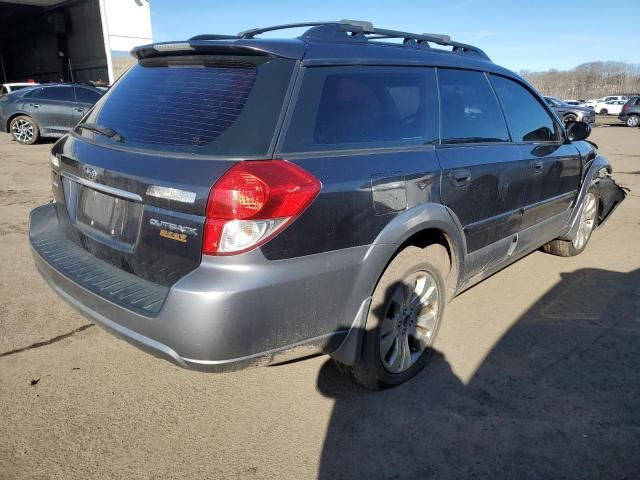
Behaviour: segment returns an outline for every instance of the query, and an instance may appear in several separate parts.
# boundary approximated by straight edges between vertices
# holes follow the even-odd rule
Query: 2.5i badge
[[[185,226],[152,218],[151,217],[149,224],[160,229],[159,234],[162,237],[177,241],[184,243],[188,242],[188,236],[197,236],[198,234],[196,228]]]

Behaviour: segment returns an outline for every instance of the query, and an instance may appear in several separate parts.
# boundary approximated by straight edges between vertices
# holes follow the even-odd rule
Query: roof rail
[[[479,48],[472,45],[452,41],[450,36],[441,34],[431,34],[425,33],[421,34],[385,29],[375,28],[371,22],[351,20],[340,20],[338,21],[326,21],[295,23],[278,25],[248,30],[238,33],[237,38],[244,39],[250,39],[263,33],[278,30],[306,27],[311,27],[303,36],[307,36],[314,30],[314,38],[321,38],[322,33],[320,29],[314,29],[313,27],[323,27],[335,25],[338,31],[349,33],[360,41],[364,40],[403,39],[405,45],[417,45],[428,48],[430,43],[452,47],[454,53],[463,54],[470,54],[491,61],[487,54]]]

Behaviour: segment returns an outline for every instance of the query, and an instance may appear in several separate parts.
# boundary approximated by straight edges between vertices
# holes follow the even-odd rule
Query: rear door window
[[[57,86],[55,87],[41,88],[42,94],[38,97],[49,100],[51,100],[74,102],[74,96],[72,87],[68,86]]]
[[[441,110],[441,140],[443,144],[503,142],[509,141],[509,136],[505,121],[496,97],[486,76],[483,72],[439,68],[437,72],[440,92]]]
[[[251,56],[203,56],[167,57],[144,59],[132,68],[102,97],[86,121],[115,130],[123,139],[118,142],[118,146],[157,151],[229,156],[258,156],[267,154],[273,139],[278,118],[281,112],[294,64],[291,60]],[[109,143],[114,141],[81,128],[81,135],[91,137],[97,142]]]
[[[522,85],[510,79],[501,76],[491,75],[491,79],[495,88],[496,93],[502,105],[512,137],[514,142],[545,142],[559,140],[559,130],[556,123],[537,98],[527,89]]]
[[[282,151],[295,152],[390,147],[395,146],[414,146],[432,143],[437,140],[437,92],[433,68],[419,67],[311,67],[306,70]]]

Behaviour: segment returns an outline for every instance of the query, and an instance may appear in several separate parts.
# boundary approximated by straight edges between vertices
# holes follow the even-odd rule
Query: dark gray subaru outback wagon
[[[626,196],[610,178],[611,166],[586,139],[591,127],[578,121],[564,125],[529,84],[513,73],[492,63],[483,51],[440,35],[416,34],[375,28],[368,22],[340,21],[277,26],[247,31],[236,36],[202,35],[183,42],[152,44],[132,50],[138,61],[103,97],[72,132],[57,142],[51,152],[53,201],[31,212],[29,236],[38,270],[57,293],[88,318],[141,347],[186,368],[215,371],[283,361],[317,352],[328,353],[368,388],[387,388],[409,379],[425,366],[447,303],[459,293],[539,247],[561,257],[580,254],[594,230]],[[294,26],[310,27],[299,39],[256,39],[261,33]]]

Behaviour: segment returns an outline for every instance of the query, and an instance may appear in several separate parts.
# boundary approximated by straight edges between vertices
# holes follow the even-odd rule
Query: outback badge
[[[162,237],[177,241],[184,243],[187,243],[188,236],[197,236],[198,234],[196,228],[188,227],[181,225],[152,218],[149,219],[149,224],[160,229],[159,235]]]

